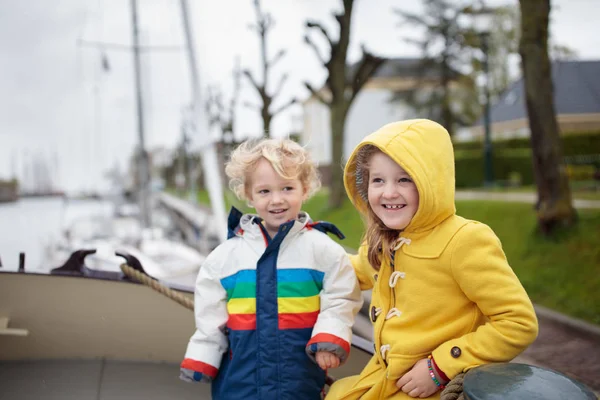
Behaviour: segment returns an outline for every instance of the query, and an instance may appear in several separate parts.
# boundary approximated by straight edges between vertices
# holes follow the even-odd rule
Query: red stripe
[[[218,372],[218,369],[211,365],[198,361],[191,359],[187,358],[182,361],[181,368],[188,369],[210,376],[210,377],[215,378]]]
[[[350,351],[350,344],[346,341],[334,335],[325,333],[319,333],[310,340],[307,345],[308,346],[314,343],[331,343],[335,344],[339,346],[346,351],[348,355]]]
[[[227,323],[227,327],[233,330],[256,330],[256,314],[230,314]]]
[[[314,312],[304,313],[285,313],[279,314],[278,321],[279,319],[278,325],[279,329],[295,329],[312,328],[315,324],[319,314],[319,310]]]

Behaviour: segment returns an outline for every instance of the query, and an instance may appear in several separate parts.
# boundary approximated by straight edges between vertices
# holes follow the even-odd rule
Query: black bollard
[[[596,397],[591,390],[580,383],[564,375],[552,370],[525,364],[513,363],[501,363],[481,366],[473,369],[465,374],[463,385],[463,392],[465,400],[490,400],[513,399],[542,400],[595,400]]]
[[[20,252],[19,255],[19,263],[18,272],[25,272],[25,254],[24,252]]]

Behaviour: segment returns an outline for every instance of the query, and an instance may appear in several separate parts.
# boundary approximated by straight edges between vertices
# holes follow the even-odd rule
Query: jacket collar
[[[233,206],[228,217],[228,238],[243,235],[250,238],[262,238],[263,234],[260,225],[262,222],[261,218],[255,214],[243,214]],[[287,222],[281,225],[279,229],[279,233],[283,233],[287,236],[292,236],[298,233],[312,222],[308,213],[302,211],[298,214],[298,218]]]
[[[417,258],[430,259],[439,258],[457,232],[470,221],[458,216],[453,215],[431,229],[427,231],[405,233],[400,236],[411,240],[410,244],[401,246],[401,250],[408,255]]]

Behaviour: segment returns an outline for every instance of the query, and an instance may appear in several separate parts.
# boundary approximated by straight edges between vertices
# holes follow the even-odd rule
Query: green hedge
[[[493,152],[493,160],[494,182],[509,185],[530,185],[534,183],[532,164],[531,152],[525,152],[521,150],[504,150]],[[480,154],[465,154],[456,157],[455,167],[456,169],[456,187],[462,188],[483,186],[484,180],[484,175],[485,167],[483,158],[481,152],[477,152]]]
[[[565,133],[561,136],[563,155],[567,156],[591,154],[600,154],[600,131],[591,131],[589,132]],[[503,149],[507,150],[512,149],[529,149],[531,146],[529,138],[520,138],[497,141],[493,141],[493,148],[498,150]],[[481,141],[475,141],[473,142],[468,142],[454,143],[455,152],[481,150],[483,145]]]
[[[508,185],[530,185],[534,183],[530,138],[521,138],[493,142],[493,161],[494,179],[496,183]],[[568,170],[571,180],[584,180],[593,179],[600,150],[600,131],[581,133],[561,136],[563,155],[570,160],[569,164],[583,164],[581,165],[569,165]],[[484,181],[484,171],[483,146],[482,142],[464,142],[454,144],[456,164],[456,186],[460,188],[483,186]],[[580,158],[585,162],[574,162]]]

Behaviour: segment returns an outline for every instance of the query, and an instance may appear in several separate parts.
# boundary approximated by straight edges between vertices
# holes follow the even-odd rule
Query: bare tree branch
[[[298,103],[297,99],[295,98],[290,99],[288,102],[281,106],[272,113],[273,116],[277,115],[286,109]]]
[[[361,60],[352,77],[351,85],[352,91],[350,101],[353,100],[364,85],[373,74],[383,63],[386,59],[375,56],[367,51],[363,45],[362,50],[363,54]]]
[[[221,121],[221,117],[219,111],[218,101],[218,97],[216,93],[218,91],[217,87],[209,86],[207,88],[207,97],[205,103],[205,109],[208,116],[208,123],[210,128],[216,125],[219,125]]]
[[[257,105],[248,101],[245,101],[243,104],[243,106],[249,108],[259,110],[263,109],[262,108],[260,105]]]
[[[277,85],[274,93],[278,95],[281,91],[283,86],[288,79],[289,77],[290,76],[286,73],[282,75]]]
[[[305,35],[304,40],[313,50],[317,57],[320,63],[325,66],[327,65],[327,62],[321,54],[317,46],[316,45],[308,35]]]
[[[229,129],[233,134],[235,119],[235,111],[240,92],[241,82],[241,76],[240,57],[236,56],[234,69],[233,73],[234,81],[234,85],[233,92],[230,103],[229,114]]]
[[[304,82],[305,87],[310,91],[313,96],[317,98],[320,102],[328,106],[330,106],[330,102],[329,102],[323,97],[321,93],[314,88],[310,83],[306,82]]]
[[[326,29],[319,22],[313,21],[307,21],[306,23],[306,27],[308,28],[312,28],[316,29],[320,31],[327,41],[331,49],[334,47],[334,43],[331,37]]]
[[[264,90],[264,88],[260,85],[258,83],[250,71],[246,69],[247,70],[243,70],[243,73],[248,79],[255,88],[258,91],[262,93]]]
[[[416,14],[404,11],[400,9],[394,9],[393,12],[398,15],[404,19],[404,21],[398,23],[397,26],[402,27],[407,24],[425,26],[429,26],[429,22],[426,19],[426,17]]]
[[[274,66],[286,53],[286,51],[285,49],[281,49],[276,55],[269,63],[268,61],[268,68],[270,68]]]

